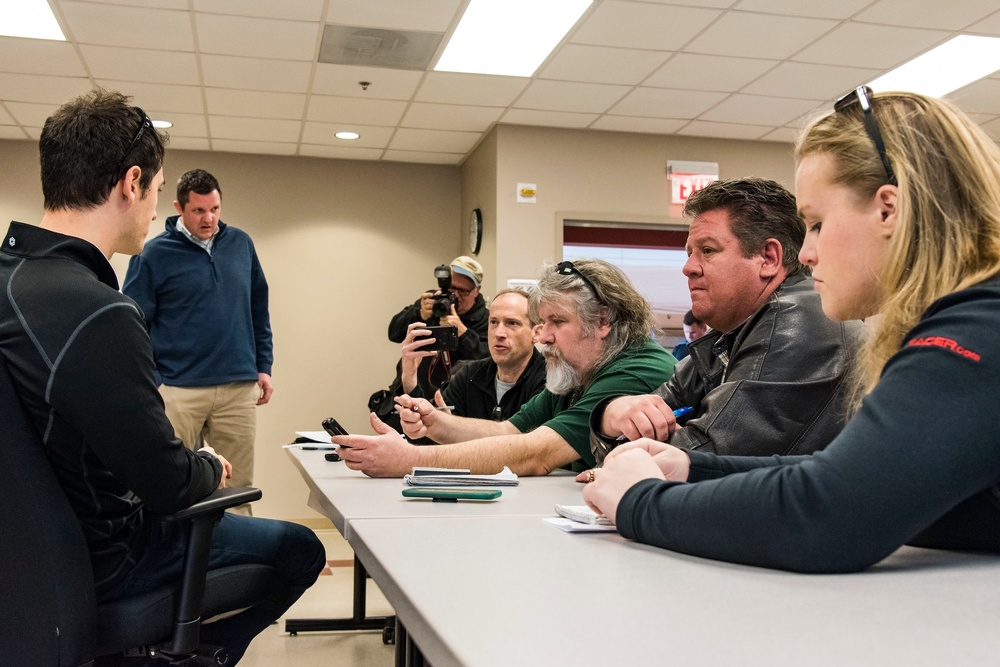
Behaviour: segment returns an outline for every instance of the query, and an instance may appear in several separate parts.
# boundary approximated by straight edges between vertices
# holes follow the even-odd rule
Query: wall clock
[[[472,210],[470,221],[470,249],[473,254],[478,254],[481,248],[482,243],[483,225],[481,210],[477,208]]]

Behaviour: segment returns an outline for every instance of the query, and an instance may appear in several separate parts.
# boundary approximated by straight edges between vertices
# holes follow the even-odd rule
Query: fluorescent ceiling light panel
[[[938,47],[910,61],[874,80],[869,84],[876,93],[897,90],[915,92],[935,97],[940,97],[1000,70],[1000,38],[965,35],[959,35]]]
[[[0,5],[0,35],[16,37],[65,41],[65,37],[47,1],[43,0],[1,0]]]
[[[530,77],[569,31],[591,4],[592,0],[471,0],[471,1],[434,70],[443,71]]]

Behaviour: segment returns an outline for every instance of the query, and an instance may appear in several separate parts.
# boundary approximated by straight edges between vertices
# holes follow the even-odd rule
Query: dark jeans
[[[223,647],[229,650],[231,664],[236,664],[253,638],[281,616],[315,581],[326,564],[324,546],[312,531],[302,526],[286,522],[226,513],[214,529],[208,569],[244,564],[270,564],[277,570],[270,591],[246,610],[234,616],[202,626],[201,637],[203,643]],[[155,522],[150,528],[149,537],[136,564],[100,601],[113,600],[145,593],[181,580],[186,533],[177,523]]]

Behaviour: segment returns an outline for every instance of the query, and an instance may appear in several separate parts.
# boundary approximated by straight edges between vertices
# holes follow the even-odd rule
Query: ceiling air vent
[[[325,63],[379,67],[410,70],[426,70],[435,54],[443,37],[443,33],[386,30],[382,29],[326,24],[318,61]]]

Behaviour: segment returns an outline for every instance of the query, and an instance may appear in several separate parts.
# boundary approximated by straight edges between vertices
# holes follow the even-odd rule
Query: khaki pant
[[[173,426],[176,434],[187,447],[196,450],[205,442],[232,464],[232,478],[227,482],[227,486],[238,487],[252,486],[256,427],[256,403],[261,393],[256,382],[249,381],[206,387],[177,387],[161,385],[159,391],[165,403],[167,417]],[[245,504],[232,509],[240,514],[251,515],[250,504]]]

